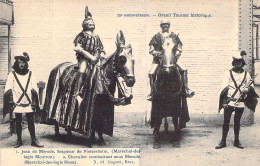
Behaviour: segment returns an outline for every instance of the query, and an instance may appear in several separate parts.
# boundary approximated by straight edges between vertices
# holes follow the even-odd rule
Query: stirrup
[[[153,96],[150,94],[149,94],[146,99],[149,101],[152,101],[153,100]]]
[[[186,97],[191,98],[195,95],[195,91],[191,90],[192,89],[187,89],[186,92]]]

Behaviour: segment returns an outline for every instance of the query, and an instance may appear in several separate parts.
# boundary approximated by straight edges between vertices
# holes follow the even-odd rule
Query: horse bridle
[[[111,69],[106,68],[101,66],[97,66],[97,67],[101,67],[99,68],[103,70],[100,70],[101,77],[101,81],[104,88],[104,89],[108,95],[111,101],[116,103],[116,105],[120,103],[122,101],[127,98],[126,93],[125,95],[126,88],[121,86],[121,84],[119,82],[118,77],[126,78],[126,74],[118,73],[120,72],[115,71],[115,67],[114,67]],[[104,75],[102,71],[107,70],[112,70],[115,75],[116,79],[116,82],[118,86],[118,88],[123,96],[124,97],[116,98],[111,94],[111,93],[108,88],[108,84],[109,84],[106,77]],[[115,55],[113,58],[113,63],[115,60]]]

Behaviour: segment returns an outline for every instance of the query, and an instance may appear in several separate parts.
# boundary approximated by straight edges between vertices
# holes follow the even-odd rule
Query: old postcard
[[[259,130],[260,122],[258,99],[260,92],[260,76],[256,76],[260,70],[259,52],[260,18],[260,0],[162,0],[110,0],[29,0],[25,1],[11,0],[0,0],[0,119],[1,125],[0,166],[20,165],[127,165],[131,166],[166,165],[259,165],[260,134]]]

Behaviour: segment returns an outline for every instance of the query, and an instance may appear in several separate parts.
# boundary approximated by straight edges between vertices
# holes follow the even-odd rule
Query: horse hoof
[[[98,145],[101,146],[105,146],[106,144],[104,140],[105,139],[99,139],[98,141]]]
[[[97,144],[97,140],[95,138],[91,138],[90,142],[92,143],[90,144]]]
[[[73,135],[71,131],[67,131],[67,135],[68,137],[72,137]]]
[[[154,149],[158,149],[161,148],[161,147],[160,143],[154,143],[153,147]]]
[[[55,132],[54,136],[56,137],[60,137],[62,135],[58,132]]]
[[[92,148],[92,144],[90,143],[89,143],[86,145],[90,148]]]
[[[175,129],[174,131],[174,135],[175,135],[179,136],[181,133],[181,129],[177,128],[179,129]]]
[[[175,140],[172,144],[172,147],[178,148],[182,147],[180,145],[180,142],[175,142]]]

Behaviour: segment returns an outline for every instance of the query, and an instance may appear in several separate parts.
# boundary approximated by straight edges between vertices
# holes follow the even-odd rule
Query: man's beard
[[[86,31],[92,31],[92,33],[95,29],[95,27],[91,27],[87,26],[86,29]]]
[[[17,74],[22,75],[26,75],[27,74],[29,70],[25,67],[22,69],[21,70],[18,66],[17,69],[15,71]]]

